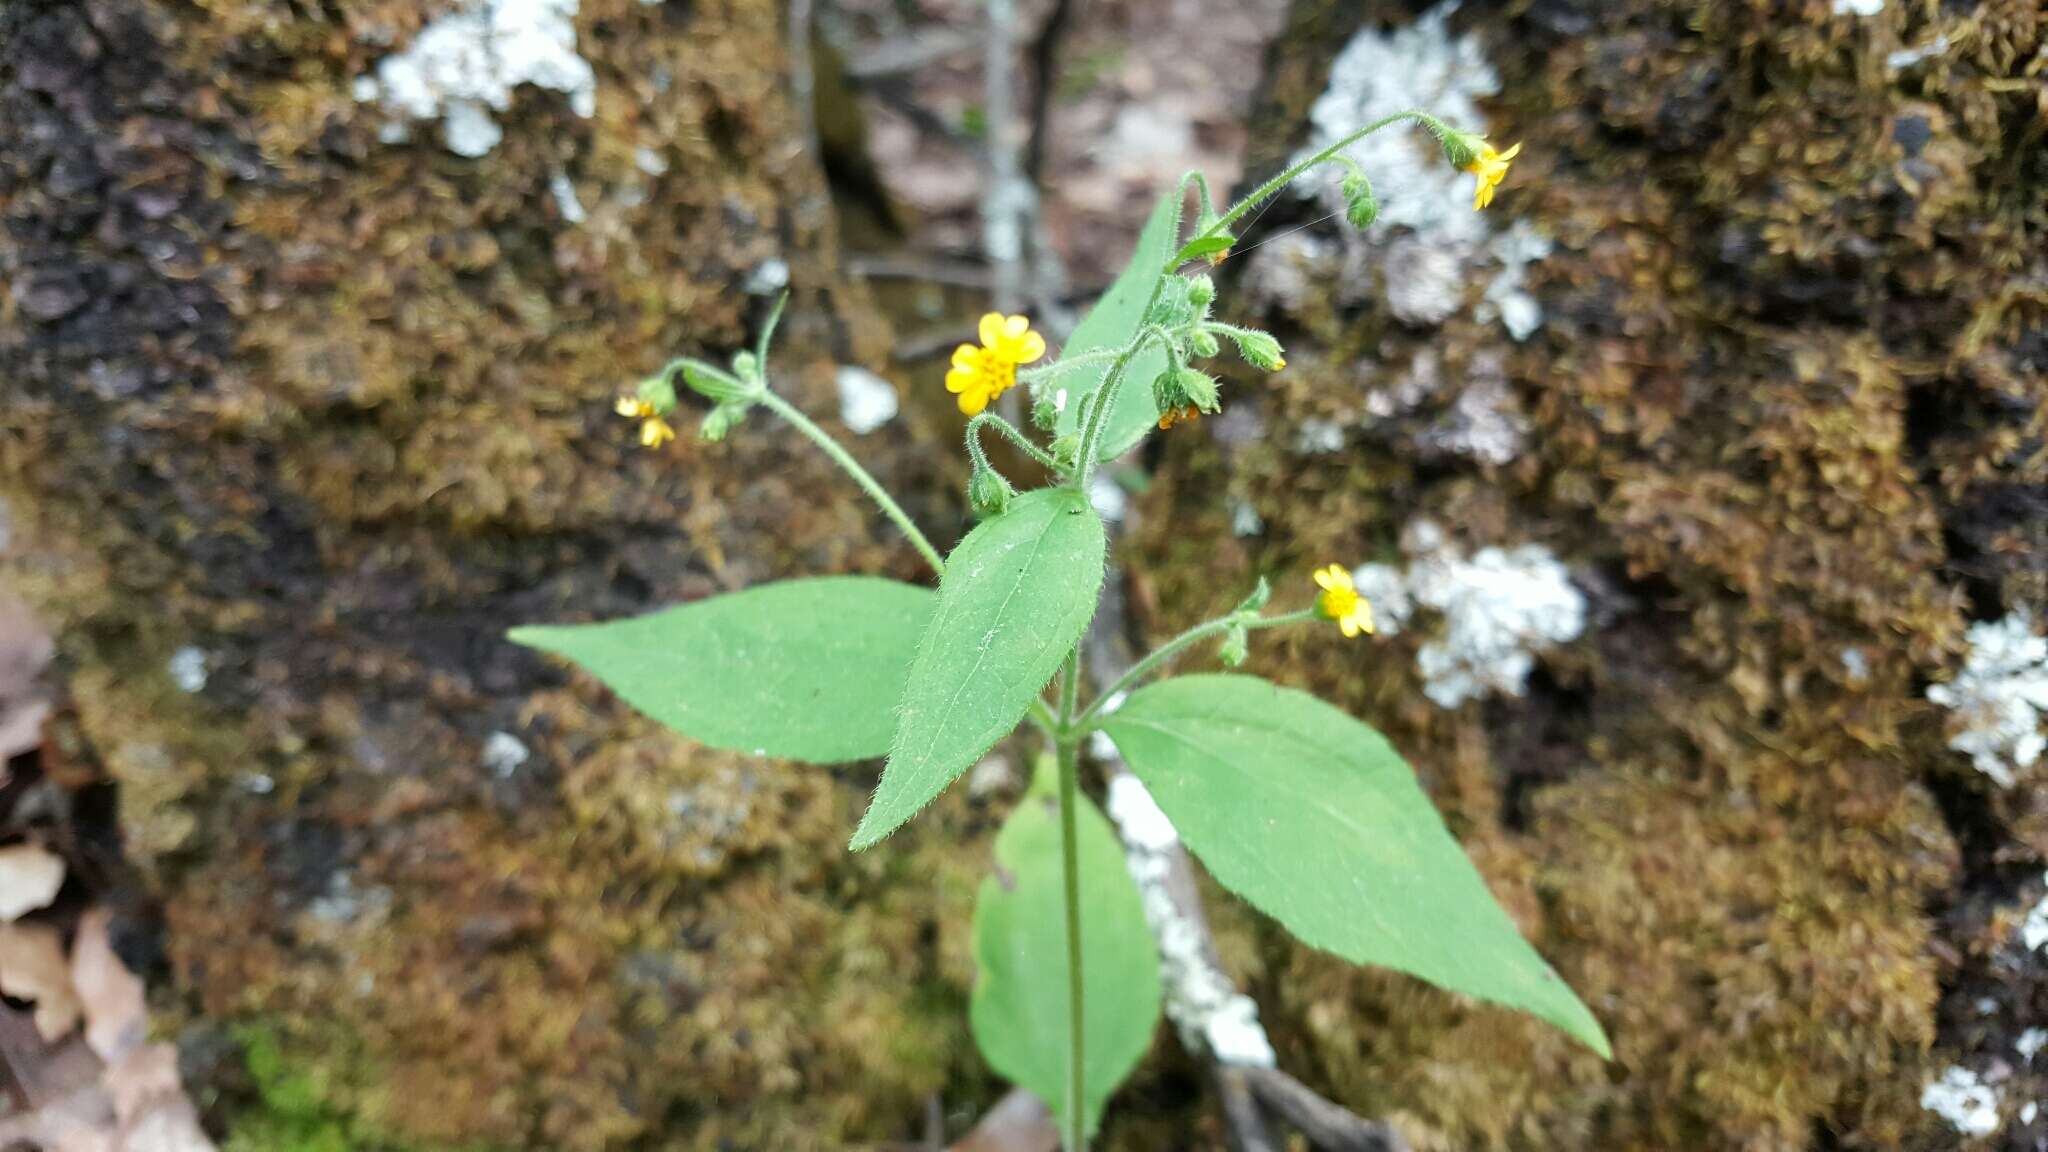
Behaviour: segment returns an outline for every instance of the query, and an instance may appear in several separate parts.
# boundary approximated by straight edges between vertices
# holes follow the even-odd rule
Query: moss
[[[1505,77],[1494,133],[1529,142],[1497,209],[1528,216],[1556,239],[1556,253],[1530,269],[1547,323],[1526,345],[1464,318],[1421,332],[1331,296],[1274,321],[1293,330],[1289,371],[1235,402],[1257,408],[1269,431],[1255,444],[1173,441],[1136,545],[1160,635],[1213,609],[1263,571],[1303,598],[1312,564],[1382,558],[1407,522],[1426,515],[1469,545],[1543,541],[1570,562],[1597,624],[1586,640],[1548,658],[1527,697],[1442,713],[1421,699],[1413,631],[1362,651],[1320,635],[1263,646],[1262,668],[1325,693],[1387,730],[1413,762],[1501,900],[1606,1023],[1619,1055],[1606,1069],[1535,1025],[1267,939],[1264,988],[1283,1064],[1309,1071],[1348,1103],[1396,1117],[1418,1147],[1939,1147],[1916,1094],[1963,1034],[1944,1023],[1959,986],[1939,909],[2012,905],[2004,869],[2039,867],[2038,803],[1995,791],[1949,751],[1921,690],[1954,654],[1971,611],[2040,603],[2043,553],[2026,511],[2041,490],[2042,358],[2023,268],[2048,234],[2048,186],[2027,101],[2008,96],[2043,30],[2011,4],[1983,3],[1970,15],[1896,4],[1870,20],[1632,3],[1466,14]],[[1472,357],[1504,355],[1531,426],[1526,453],[1503,467],[1423,461],[1410,438],[1437,410],[1358,425],[1360,359],[1391,373],[1430,345],[1443,350],[1446,404]],[[1355,451],[1302,457],[1285,448],[1306,418],[1351,421]],[[1886,70],[1885,53],[1944,35],[1959,48],[1912,69]],[[1224,493],[1253,503],[1266,533],[1234,538],[1220,508]],[[1297,99],[1253,138],[1281,141],[1306,106]],[[2025,1013],[2000,1017],[2008,1047]]]

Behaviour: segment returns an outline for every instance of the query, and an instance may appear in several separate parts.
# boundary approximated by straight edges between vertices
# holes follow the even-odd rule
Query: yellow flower
[[[1519,152],[1519,142],[1502,153],[1491,145],[1481,141],[1471,161],[1464,169],[1477,177],[1474,195],[1474,211],[1481,210],[1490,204],[1498,187],[1504,179],[1512,162]]]
[[[615,404],[615,410],[620,416],[641,421],[640,442],[644,447],[655,448],[674,440],[676,435],[672,426],[660,416],[652,403],[634,396],[621,396]]]
[[[1201,412],[1195,404],[1189,404],[1183,407],[1167,409],[1161,413],[1158,424],[1161,431],[1169,429],[1179,422],[1200,420]]]
[[[1316,610],[1320,615],[1337,623],[1347,638],[1374,633],[1374,623],[1370,603],[1357,592],[1349,573],[1339,565],[1333,564],[1314,572],[1314,580],[1322,590],[1316,600]]]
[[[978,331],[980,346],[961,344],[955,349],[945,386],[958,396],[958,405],[963,414],[974,415],[980,413],[996,398],[1016,384],[1016,368],[1039,360],[1047,350],[1043,337],[1030,329],[1028,319],[1021,315],[1007,316],[992,311],[981,318]]]

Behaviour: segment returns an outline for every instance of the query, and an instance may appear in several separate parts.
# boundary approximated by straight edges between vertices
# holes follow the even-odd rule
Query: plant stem
[[[985,427],[993,428],[1035,462],[1051,471],[1058,472],[1058,464],[1050,454],[1041,449],[1014,425],[997,413],[985,411],[974,416],[968,421],[965,432],[967,449],[971,458],[984,467],[990,467],[980,444],[979,431]]]
[[[785,420],[818,446],[874,500],[884,513],[904,534],[938,575],[943,576],[945,564],[942,556],[902,508],[874,478],[830,435],[782,397],[765,389],[759,394],[758,401]]]
[[[1219,232],[1309,170],[1329,161],[1357,141],[1391,124],[1405,120],[1415,120],[1440,139],[1451,129],[1437,118],[1419,110],[1410,110],[1391,115],[1356,130],[1270,179],[1241,200],[1216,221],[1190,240],[1190,244]],[[1170,273],[1178,267],[1179,259],[1177,255],[1163,272]]]
[[[1318,618],[1317,610],[1311,608],[1276,616],[1241,619],[1235,613],[1210,620],[1190,628],[1162,645],[1133,665],[1071,722],[1075,734],[1088,732],[1088,725],[1110,701],[1171,660],[1185,649],[1206,639],[1224,633],[1234,624],[1242,625],[1247,632],[1308,622]]]
[[[1078,746],[1071,738],[1058,744],[1059,793],[1069,996],[1068,1014],[1070,1032],[1068,1098],[1063,1144],[1066,1152],[1086,1152],[1085,1054],[1086,1042],[1076,811],[1078,803]]]
[[[1085,1090],[1085,1019],[1083,958],[1081,936],[1077,826],[1079,738],[1073,723],[1080,692],[1081,658],[1079,642],[1069,655],[1060,690],[1060,701],[1054,745],[1058,771],[1069,1005],[1069,1070],[1065,1130],[1062,1135],[1064,1152],[1086,1152]]]

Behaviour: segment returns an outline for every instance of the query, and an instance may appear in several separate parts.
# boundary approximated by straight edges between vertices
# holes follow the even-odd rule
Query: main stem
[[[789,423],[820,448],[874,500],[884,513],[912,543],[937,574],[943,575],[945,564],[942,556],[892,496],[833,438],[799,410],[774,392],[763,390],[758,397],[758,401]]]
[[[1066,1122],[1063,1142],[1066,1152],[1084,1152],[1086,1139],[1085,1092],[1085,1014],[1076,809],[1078,804],[1078,745],[1070,740],[1061,742],[1058,753],[1059,790],[1068,976],[1070,1038]]]
[[[1084,970],[1081,931],[1077,826],[1079,737],[1073,727],[1079,699],[1081,668],[1079,643],[1070,654],[1062,681],[1055,748],[1058,776],[1069,1000],[1068,1006],[1070,1035],[1066,1125],[1062,1135],[1065,1152],[1085,1152],[1086,1139]]]

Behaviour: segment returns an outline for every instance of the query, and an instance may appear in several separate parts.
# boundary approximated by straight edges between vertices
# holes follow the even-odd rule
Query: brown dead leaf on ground
[[[36,680],[55,652],[51,636],[38,626],[23,604],[11,597],[0,595],[0,763],[40,746],[42,725],[49,709],[49,699]]]
[[[61,935],[54,927],[43,924],[0,924],[0,993],[34,1003],[34,1026],[45,1041],[56,1041],[71,1031],[81,1018],[81,1006],[73,988],[71,968],[65,956]]]
[[[973,1130],[952,1145],[947,1152],[1056,1152],[1060,1145],[1060,1135],[1052,1113],[1036,1095],[1022,1089],[1014,1089],[985,1114]]]
[[[61,858],[39,845],[28,843],[0,846],[0,921],[14,921],[29,912],[46,907],[55,899],[66,875],[66,866]]]
[[[112,920],[112,909],[96,906],[82,917],[73,946],[71,964],[73,982],[86,1020],[86,1041],[102,1059],[114,1064],[143,1044],[147,1036],[145,992],[141,980],[126,968],[113,949],[109,933]]]

